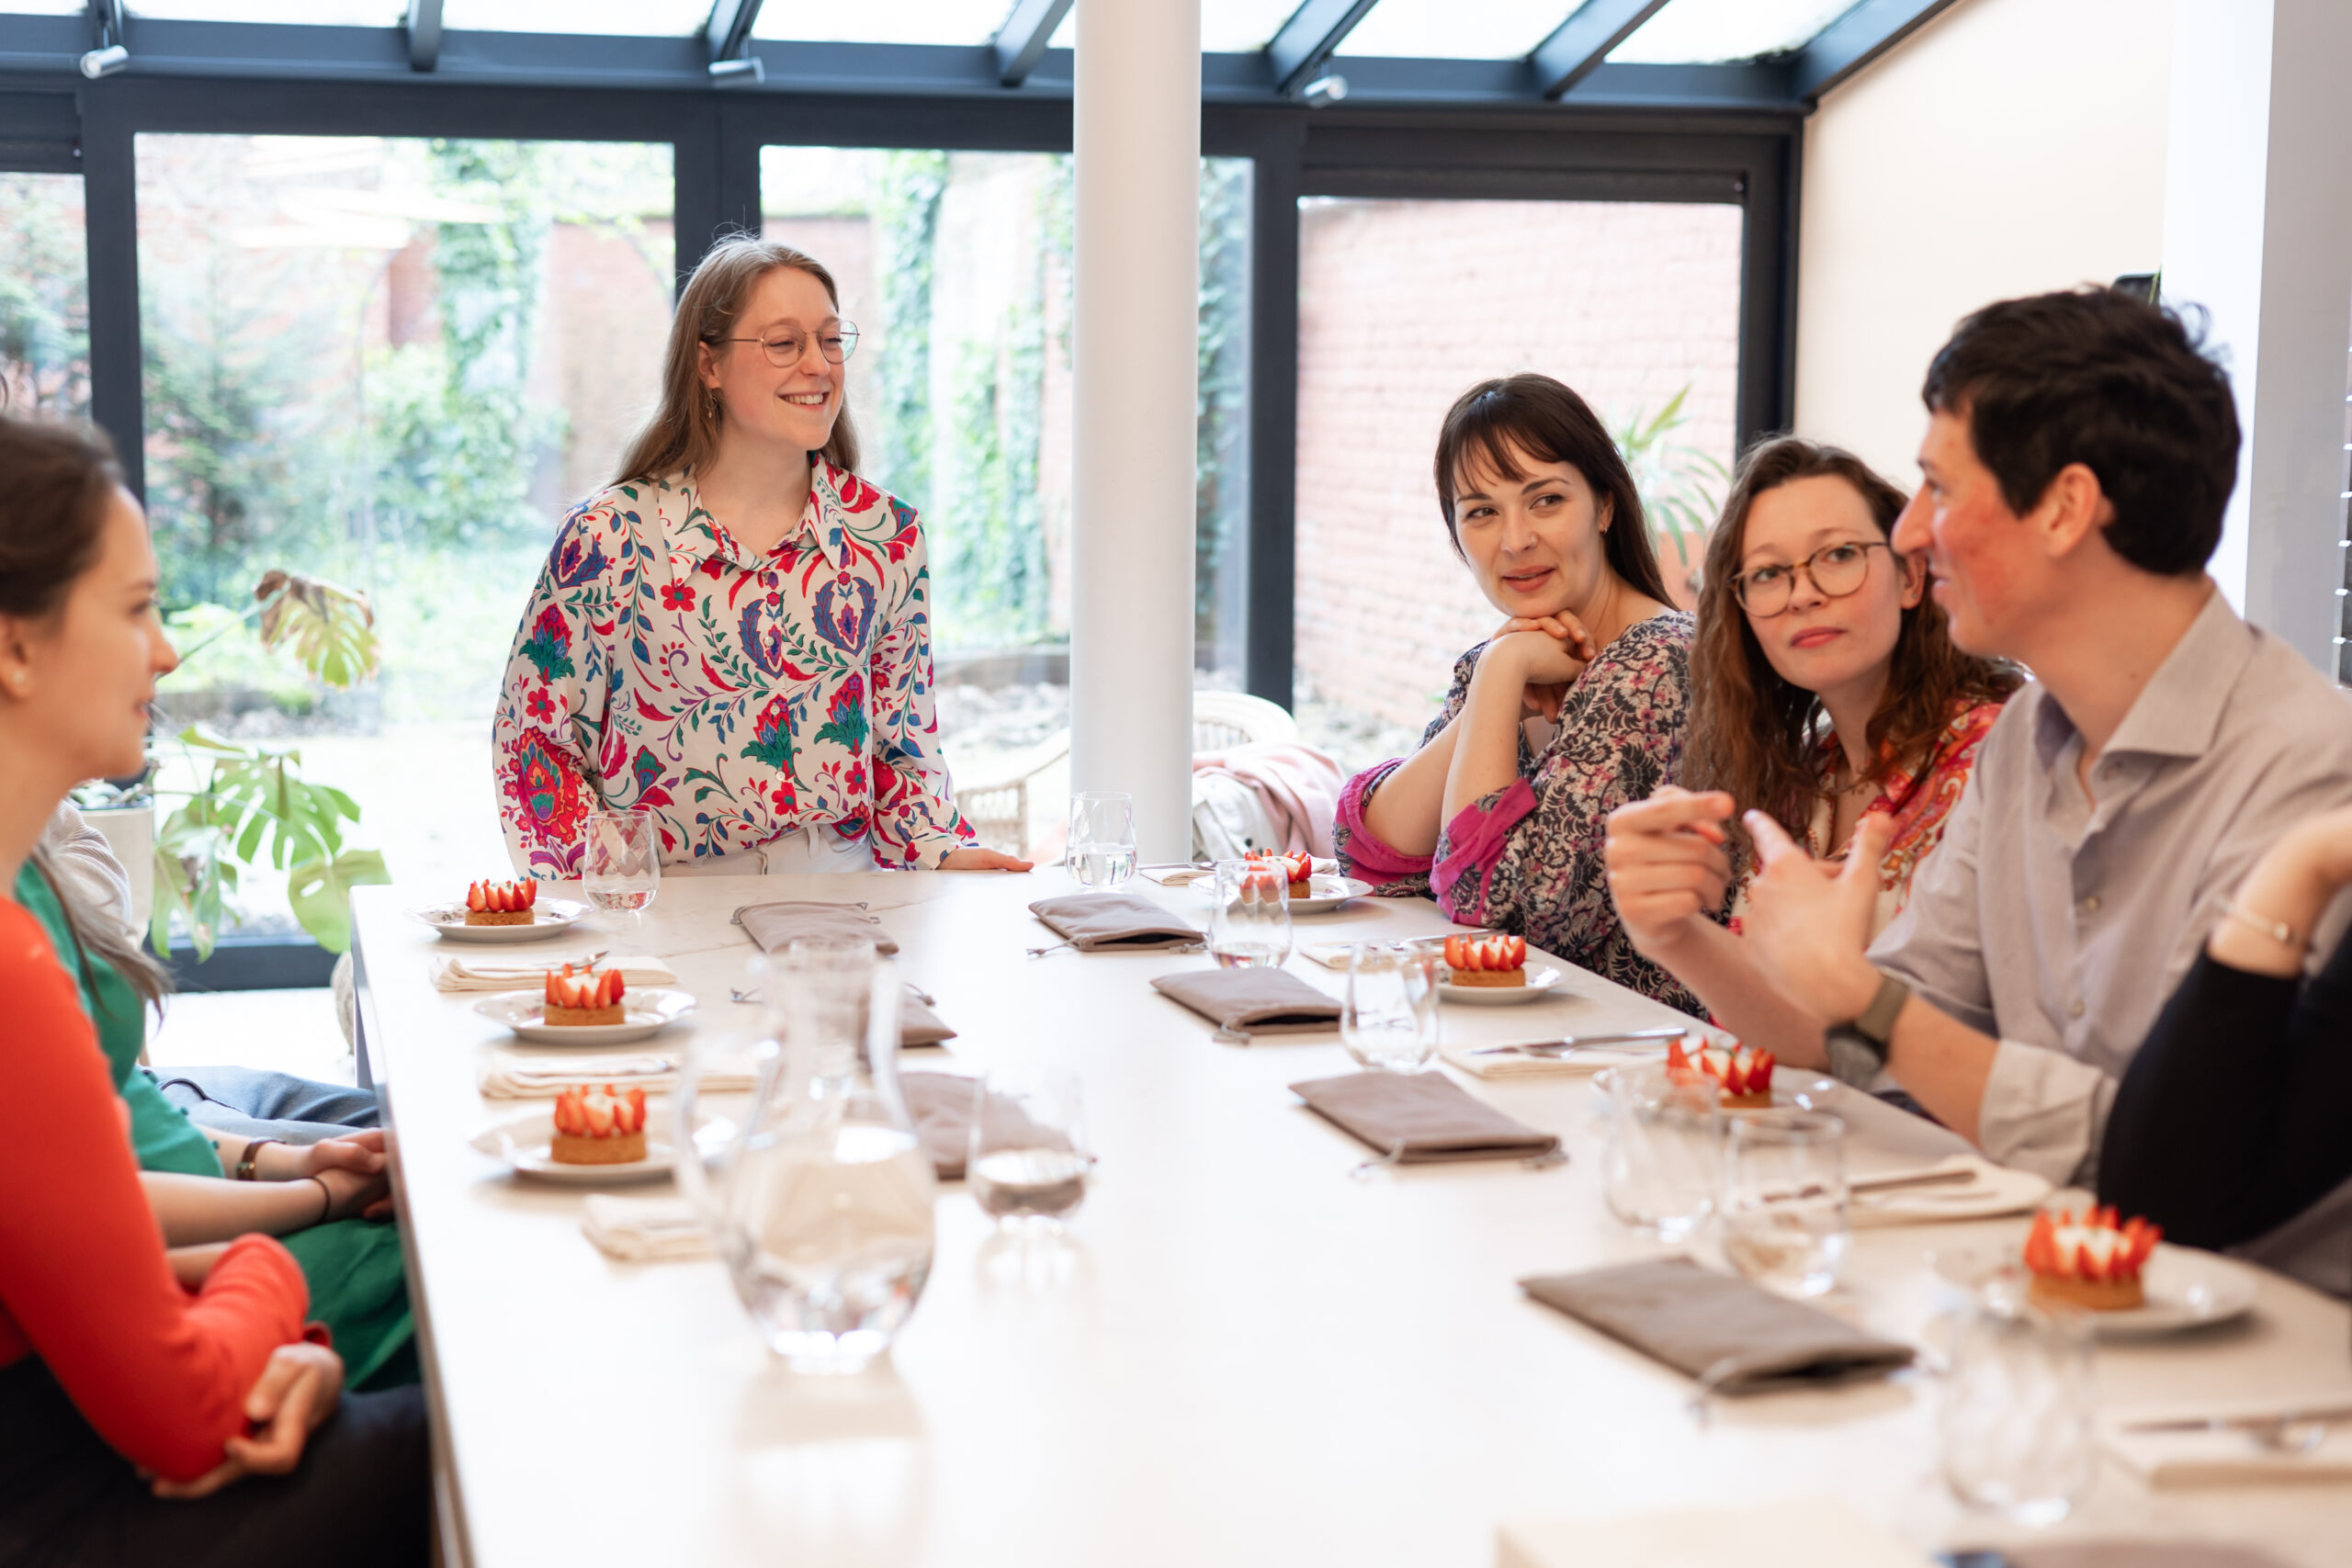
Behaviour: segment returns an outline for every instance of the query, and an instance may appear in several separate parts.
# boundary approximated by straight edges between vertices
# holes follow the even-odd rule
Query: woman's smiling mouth
[[[1790,639],[1790,647],[1800,649],[1811,649],[1820,647],[1836,638],[1845,635],[1841,628],[1823,626],[1815,626],[1799,632]]]
[[[1555,575],[1555,569],[1545,567],[1522,569],[1501,574],[1499,580],[1504,586],[1517,592],[1524,593],[1532,592],[1544,585]]]

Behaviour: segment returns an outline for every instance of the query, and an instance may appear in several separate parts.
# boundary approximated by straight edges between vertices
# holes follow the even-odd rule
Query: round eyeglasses
[[[1856,592],[1867,579],[1872,549],[1893,550],[1888,541],[1857,541],[1827,545],[1795,565],[1768,564],[1732,578],[1733,592],[1745,610],[1759,617],[1770,617],[1784,612],[1792,603],[1797,573],[1803,572],[1823,596],[1836,599]]]
[[[797,332],[783,331],[765,337],[733,336],[720,341],[756,343],[762,347],[769,362],[777,368],[790,368],[803,362],[810,339]],[[840,366],[854,353],[859,338],[859,330],[853,322],[842,321],[815,334],[814,341],[825,361]]]

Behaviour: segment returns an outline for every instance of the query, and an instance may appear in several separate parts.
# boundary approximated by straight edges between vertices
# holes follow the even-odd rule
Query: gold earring
[[[707,393],[707,410],[709,417],[715,421],[720,417],[722,410],[719,389],[715,387],[710,387],[706,389]]]

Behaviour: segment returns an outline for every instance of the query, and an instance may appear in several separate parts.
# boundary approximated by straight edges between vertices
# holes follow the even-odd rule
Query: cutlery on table
[[[1679,1038],[1688,1032],[1681,1025],[1636,1031],[1573,1036],[1555,1041],[1509,1044],[1478,1048],[1468,1053],[1473,1055],[1502,1054],[1518,1054],[1542,1058],[1555,1057],[1589,1047],[1652,1042],[1665,1042]]]
[[[2127,1433],[2236,1431],[2245,1432],[2258,1448],[2294,1455],[2310,1452],[2319,1445],[2334,1424],[2352,1419],[2352,1404],[2312,1409],[2233,1416],[2197,1417],[2124,1423],[2120,1429]]]
[[[1848,1182],[1849,1196],[1864,1197],[1925,1187],[1973,1185],[1979,1176],[1974,1166],[1959,1166],[1853,1179]],[[1817,1183],[1800,1188],[1770,1192],[1764,1195],[1764,1201],[1786,1201],[1822,1197],[1828,1190]],[[1955,1196],[1966,1198],[1968,1194],[1934,1194],[1938,1197]]]

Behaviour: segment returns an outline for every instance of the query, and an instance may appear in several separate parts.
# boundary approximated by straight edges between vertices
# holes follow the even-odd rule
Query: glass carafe
[[[755,1082],[737,1133],[709,1165],[687,1151],[678,1161],[678,1178],[763,1337],[798,1371],[854,1372],[885,1349],[913,1310],[926,1282],[934,1246],[935,1179],[900,1097],[895,1071],[901,980],[865,940],[803,939],[793,943],[765,980],[772,1036],[754,1049]],[[699,1046],[690,1054],[677,1098],[677,1148],[692,1151],[706,1055]]]

